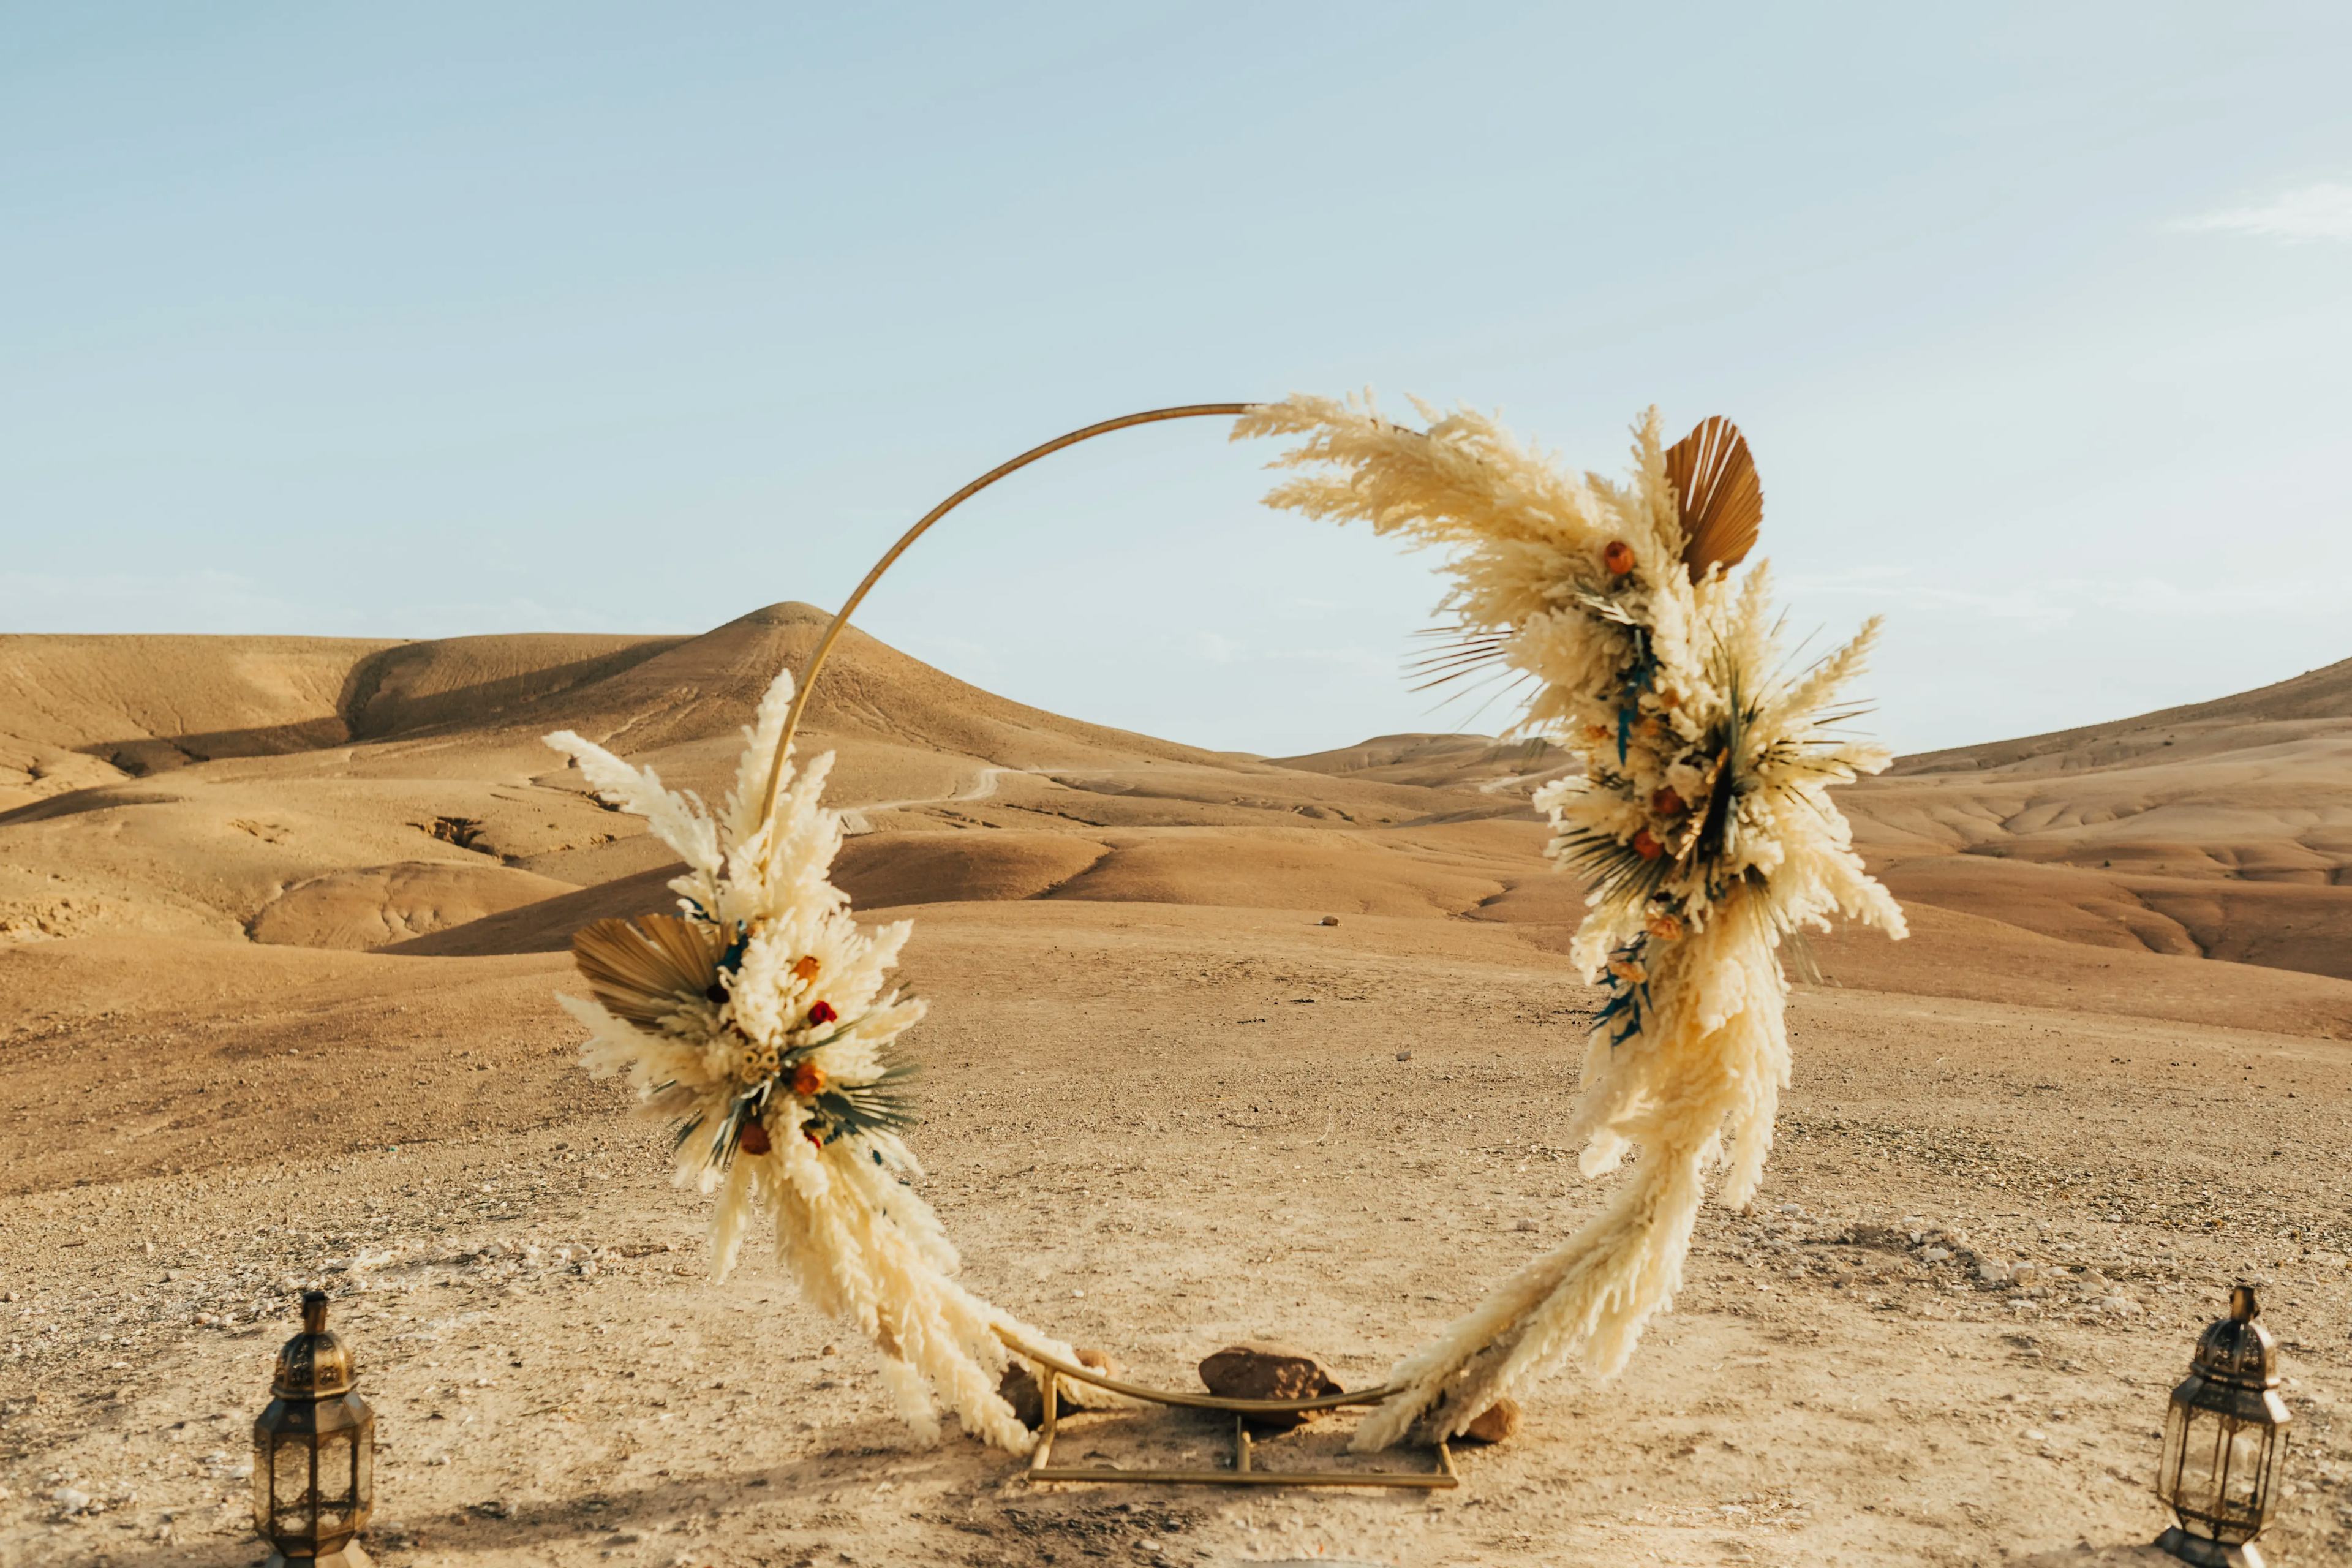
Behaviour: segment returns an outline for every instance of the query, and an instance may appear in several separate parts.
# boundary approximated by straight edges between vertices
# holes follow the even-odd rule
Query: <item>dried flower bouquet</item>
[[[1789,1066],[1781,940],[1839,913],[1904,935],[1901,910],[1864,868],[1828,788],[1885,765],[1886,753],[1836,734],[1839,693],[1860,670],[1878,623],[1804,672],[1784,672],[1765,567],[1728,577],[1757,538],[1762,500],[1745,440],[1727,422],[1711,419],[1668,450],[1654,409],[1638,427],[1630,483],[1569,475],[1477,413],[1433,414],[1425,432],[1393,426],[1366,402],[1297,397],[1250,412],[1234,434],[1292,438],[1277,466],[1308,470],[1268,497],[1270,503],[1445,549],[1460,640],[1436,661],[1442,679],[1495,663],[1535,683],[1517,726],[1570,747],[1583,767],[1536,796],[1554,825],[1550,854],[1591,884],[1572,960],[1610,994],[1589,1045],[1572,1126],[1588,1178],[1612,1171],[1638,1145],[1643,1155],[1604,1212],[1392,1370],[1403,1389],[1359,1427],[1359,1448],[1458,1434],[1490,1405],[1572,1358],[1604,1377],[1623,1366],[1650,1315],[1671,1303],[1710,1173],[1726,1166],[1718,1201],[1744,1206],[1759,1184]]]
[[[890,984],[890,971],[912,927],[905,921],[862,931],[828,873],[843,837],[838,815],[819,803],[832,755],[797,772],[778,747],[793,688],[789,672],[777,677],[760,705],[731,792],[717,813],[569,731],[550,736],[604,800],[638,815],[688,865],[672,883],[683,913],[596,921],[575,935],[574,954],[593,996],[560,1000],[591,1032],[583,1060],[598,1076],[625,1075],[647,1112],[674,1121],[677,1180],[713,1194],[713,1269],[722,1277],[734,1264],[758,1206],[772,1211],[779,1252],[811,1305],[858,1326],[882,1352],[884,1376],[903,1417],[929,1436],[944,1404],[970,1432],[998,1447],[1025,1454],[1035,1440],[997,1390],[1009,1359],[1004,1339],[1070,1360],[1076,1352],[973,1295],[952,1278],[960,1263],[934,1213],[913,1186],[922,1173],[900,1135],[914,1119],[895,1044],[926,1007]],[[773,812],[761,814],[776,767]]]

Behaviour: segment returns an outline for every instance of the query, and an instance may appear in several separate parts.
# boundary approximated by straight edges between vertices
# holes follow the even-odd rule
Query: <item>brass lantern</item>
[[[252,1483],[255,1527],[274,1548],[265,1568],[366,1568],[371,1560],[354,1540],[367,1521],[372,1500],[373,1415],[357,1392],[351,1352],[325,1325],[328,1296],[312,1289],[302,1296],[303,1331],[287,1342],[278,1355],[270,1404],[255,1423]]]
[[[2242,1283],[2232,1289],[2230,1316],[2207,1328],[2195,1352],[2189,1374],[2170,1394],[2157,1491],[2179,1522],[2165,1531],[2155,1544],[2184,1562],[2213,1568],[2262,1568],[2263,1558],[2252,1542],[2268,1520],[2291,1415],[2276,1388],[2280,1381],[2274,1340],[2255,1320],[2260,1310],[2253,1285]]]

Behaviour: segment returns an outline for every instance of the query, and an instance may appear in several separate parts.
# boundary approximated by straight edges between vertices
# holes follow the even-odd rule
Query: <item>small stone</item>
[[[1412,1053],[1410,1049],[1399,1051],[1395,1055],[1395,1059],[1400,1062],[1410,1062],[1412,1058]]]
[[[2001,1286],[2012,1282],[2012,1272],[2010,1266],[2000,1260],[1988,1257],[1979,1256],[1976,1260],[1975,1276],[1979,1282],[1990,1286]]]
[[[1929,1264],[1936,1264],[1949,1260],[1953,1255],[1950,1249],[1938,1246],[1932,1246],[1926,1248],[1921,1255],[1923,1261]]]
[[[1530,1233],[1539,1229],[1538,1223],[1533,1219],[1523,1217],[1517,1221],[1514,1226],[1515,1232]]]
[[[1043,1426],[1043,1400],[1040,1385],[1030,1367],[1015,1358],[1008,1366],[996,1391],[1011,1406],[1024,1426],[1034,1431]],[[1080,1347],[1075,1351],[1079,1363],[1109,1378],[1118,1376],[1122,1369],[1118,1362],[1100,1350]],[[1070,1384],[1066,1379],[1057,1394],[1057,1406],[1066,1411],[1073,1405]]]
[[[1521,1421],[1521,1408],[1516,1400],[1505,1395],[1487,1407],[1462,1431],[1458,1439],[1482,1444],[1496,1444],[1507,1440],[1517,1434]]]
[[[2135,1315],[2141,1310],[2137,1302],[2128,1297],[2119,1294],[2112,1294],[2100,1299],[2095,1303],[2099,1310],[2121,1315]]]
[[[1273,1400],[1309,1399],[1342,1392],[1342,1387],[1311,1355],[1285,1345],[1244,1341],[1221,1349],[1198,1364],[1202,1382],[1211,1393],[1225,1398]],[[1287,1431],[1312,1418],[1315,1412],[1273,1413],[1250,1417],[1253,1425]]]
[[[2041,1266],[2028,1262],[2021,1262],[2013,1266],[2011,1271],[2011,1282],[2021,1288],[2032,1288],[2043,1282],[2044,1271]]]
[[[52,1500],[66,1514],[79,1514],[89,1510],[93,1500],[89,1494],[71,1487],[60,1487],[52,1493]]]
[[[1339,917],[1327,915],[1318,921],[1319,925],[1325,927],[1338,927],[1340,923]]]

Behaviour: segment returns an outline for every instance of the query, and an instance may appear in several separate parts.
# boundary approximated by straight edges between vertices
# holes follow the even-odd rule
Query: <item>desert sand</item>
[[[1618,1381],[1553,1380],[1507,1444],[1462,1450],[1453,1493],[1027,1487],[1015,1462],[957,1436],[925,1447],[892,1419],[862,1342],[804,1309],[760,1247],[724,1285],[707,1278],[700,1199],[669,1186],[663,1133],[575,1067],[566,940],[585,919],[663,908],[667,855],[537,740],[566,726],[706,792],[719,784],[757,690],[822,628],[818,611],[782,605],[696,637],[510,637],[409,643],[268,637],[0,637],[0,1564],[255,1563],[240,1468],[297,1289],[323,1282],[380,1415],[374,1552],[386,1564],[1536,1563],[2146,1563],[2163,1518],[2148,1489],[2165,1394],[2233,1277],[2262,1276],[2298,1421],[2273,1561],[2352,1563],[2352,1180],[2341,1152],[2352,1070],[2352,661],[2259,692],[2069,732],[1911,758],[1843,796],[1874,864],[1911,910],[1913,939],[1822,938],[1792,1009],[1797,1070],[1759,1204],[1704,1221],[1684,1292]],[[1558,766],[1541,749],[1468,736],[1394,736],[1283,760],[1205,751],[1023,708],[852,633],[815,698],[806,750],[838,752],[832,798],[852,813],[840,879],[864,909],[912,918],[929,1184],[982,1293],[1166,1384],[1234,1338],[1287,1339],[1361,1384],[1599,1205],[1559,1139],[1594,999],[1564,963],[1581,894],[1547,868],[1528,794]],[[1078,1420],[1065,1456],[1210,1455],[1223,1434],[1181,1416]],[[1269,1467],[1329,1458],[1345,1420],[1264,1446]]]

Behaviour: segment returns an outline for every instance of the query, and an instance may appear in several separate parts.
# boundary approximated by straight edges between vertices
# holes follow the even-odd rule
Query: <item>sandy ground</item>
[[[702,1267],[702,1202],[668,1185],[663,1134],[577,1070],[563,945],[585,920],[662,907],[667,851],[589,796],[538,737],[569,726],[709,792],[771,671],[803,659],[825,616],[779,605],[694,637],[496,637],[402,643],[268,637],[0,637],[0,1563],[257,1563],[244,1503],[247,1431],[303,1286],[325,1284],[383,1422],[374,1552],[386,1564],[1475,1563],[2126,1563],[2164,1522],[2147,1489],[2165,1395],[2233,1276],[2263,1276],[2298,1418],[2273,1562],[2352,1563],[2352,1170],[2342,1156],[2352,1044],[2352,660],[2224,701],[1916,759],[1843,795],[1871,862],[1911,908],[1913,938],[1831,937],[1794,1011],[1798,1074],[1756,1212],[1706,1219],[1679,1304],[1613,1384],[1556,1379],[1507,1445],[1465,1452],[1452,1493],[1030,1488],[1014,1461],[959,1438],[919,1444],[887,1414],[866,1345],[804,1310],[764,1253],[720,1285]],[[807,749],[840,752],[829,795],[862,830],[835,869],[860,909],[917,915],[908,974],[937,1007],[908,1042],[926,1066],[928,1183],[985,1295],[1171,1386],[1232,1339],[1288,1339],[1360,1385],[1601,1204],[1560,1142],[1593,998],[1563,973],[1580,891],[1548,869],[1526,801],[1548,758],[1478,736],[1393,736],[1290,760],[1207,752],[1010,703],[852,632],[813,703]],[[1164,1414],[1078,1420],[1059,1457],[1211,1461],[1222,1430]],[[1344,1419],[1264,1446],[1267,1467],[1334,1460]]]
[[[572,1068],[559,954],[436,960],[194,942],[158,977],[103,942],[0,949],[0,1065],[13,1079],[0,1193],[0,1563],[247,1564],[261,1555],[245,1522],[246,1436],[300,1286],[325,1282],[379,1415],[383,1453],[372,1552],[388,1564],[1234,1563],[2138,1563],[2163,1520],[2147,1489],[2166,1392],[2233,1274],[2262,1274],[2298,1419],[2273,1562],[2352,1563],[2352,1176],[2341,1154],[2352,1043],[2156,1016],[2072,1012],[2056,986],[2009,1003],[1809,988],[1796,1001],[1797,1076],[1757,1210],[1708,1215],[1679,1302],[1614,1384],[1555,1379],[1508,1445],[1464,1452],[1454,1493],[1029,1487],[1013,1461],[959,1437],[919,1445],[889,1415],[865,1345],[806,1310],[761,1249],[724,1285],[703,1270],[700,1202],[668,1186],[660,1134]],[[982,1292],[1168,1384],[1231,1338],[1287,1338],[1362,1383],[1599,1204],[1559,1145],[1592,997],[1507,926],[1358,916],[1331,930],[1298,911],[1023,901],[920,909],[908,973],[936,1010],[909,1041],[926,1067],[928,1182]],[[1209,1454],[1222,1435],[1182,1416],[1086,1416],[1065,1435],[1065,1458]],[[1264,1464],[1309,1463],[1341,1426],[1267,1444]],[[179,1116],[139,1100],[149,1071],[180,1073]]]

